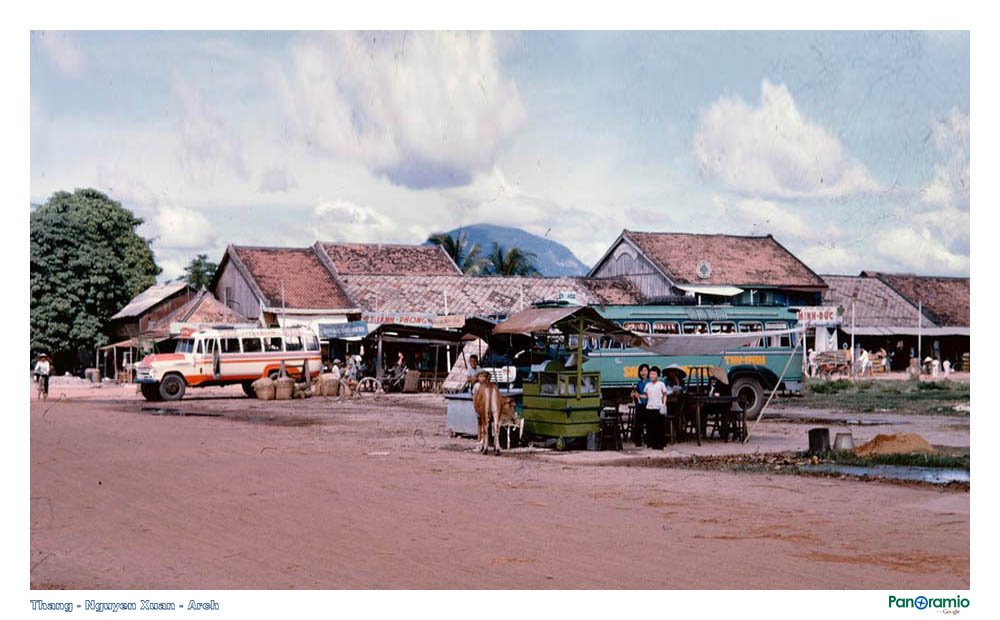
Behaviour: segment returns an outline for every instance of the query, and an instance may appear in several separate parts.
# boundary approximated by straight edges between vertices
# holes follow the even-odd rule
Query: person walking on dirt
[[[48,392],[49,378],[51,371],[51,361],[47,354],[43,353],[38,356],[34,370],[35,380],[39,383],[40,389],[40,394],[42,398],[46,398]]]

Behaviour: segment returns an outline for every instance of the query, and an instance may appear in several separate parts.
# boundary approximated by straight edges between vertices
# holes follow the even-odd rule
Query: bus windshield
[[[181,339],[177,341],[174,353],[189,353],[193,352],[194,348],[194,339]]]

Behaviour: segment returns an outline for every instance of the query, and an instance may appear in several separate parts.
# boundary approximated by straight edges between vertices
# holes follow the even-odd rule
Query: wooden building
[[[624,277],[633,282],[641,294],[650,301],[681,296],[692,297],[692,303],[729,303],[755,305],[804,306],[818,305],[827,286],[820,277],[771,236],[737,236],[731,235],[643,232],[624,230],[589,273],[591,277]]]
[[[156,322],[191,300],[197,292],[185,282],[174,283],[153,285],[135,297],[123,308],[111,318],[107,330],[108,335],[112,342],[125,340],[136,337],[148,330],[150,324]]]

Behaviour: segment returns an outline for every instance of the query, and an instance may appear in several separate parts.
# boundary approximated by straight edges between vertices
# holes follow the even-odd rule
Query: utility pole
[[[922,354],[922,300],[918,300],[918,305],[918,363],[920,368],[922,368],[923,361]]]
[[[855,348],[855,310],[856,300],[852,300],[851,327],[851,376],[853,377],[856,363]]]

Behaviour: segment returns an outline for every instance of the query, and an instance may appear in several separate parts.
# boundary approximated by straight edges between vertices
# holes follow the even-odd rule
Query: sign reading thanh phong
[[[411,313],[389,312],[364,312],[361,319],[371,325],[391,324],[426,327],[432,327],[435,315],[428,313]]]
[[[797,309],[797,321],[800,326],[834,326],[842,324],[842,316],[837,307],[815,306],[817,307],[802,307]]]

